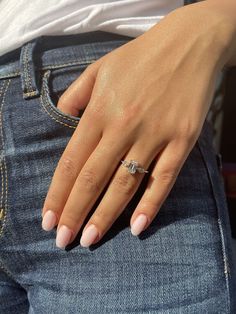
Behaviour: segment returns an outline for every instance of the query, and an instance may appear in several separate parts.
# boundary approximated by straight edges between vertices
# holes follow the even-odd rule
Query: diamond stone
[[[136,161],[132,160],[131,160],[128,166],[128,172],[132,174],[136,173],[138,165],[138,163]]]

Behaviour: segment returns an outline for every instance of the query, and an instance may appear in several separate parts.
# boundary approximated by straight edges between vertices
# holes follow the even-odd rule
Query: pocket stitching
[[[68,117],[62,113],[59,113],[53,106],[53,104],[50,104],[50,102],[47,95],[49,95],[48,85],[47,87],[48,79],[50,74],[50,70],[49,70],[45,72],[44,75],[42,83],[42,88],[40,98],[41,105],[42,105],[48,115],[56,121],[68,127],[75,128],[76,128],[76,126],[65,123],[64,121],[58,120],[59,118],[64,120],[68,120],[66,122],[72,121],[71,122],[77,125],[80,120],[79,116],[77,120],[76,116],[74,119],[69,117]],[[52,110],[52,113],[51,114],[48,110],[49,108],[51,112]],[[44,100],[45,101],[47,105],[44,104]],[[56,115],[56,117],[52,116],[54,115]]]
[[[66,123],[61,121],[57,119],[53,116],[51,114],[47,109],[43,102],[42,95],[40,97],[40,101],[42,106],[47,114],[54,120],[59,123],[65,126],[70,128],[74,128],[75,130],[76,126],[74,126],[67,124]],[[56,113],[58,112],[53,112]]]
[[[43,79],[43,91],[42,95],[44,96],[47,103],[50,109],[52,109],[55,113],[57,115],[63,118],[76,123],[77,122],[81,119],[78,117],[79,118],[74,117],[74,118],[67,117],[65,113],[61,113],[57,111],[53,104],[50,104],[50,102],[48,96],[50,96],[50,92],[48,87],[47,85],[48,81],[51,71],[49,70],[45,72]]]

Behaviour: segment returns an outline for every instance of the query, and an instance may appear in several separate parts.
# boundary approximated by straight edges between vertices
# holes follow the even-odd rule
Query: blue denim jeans
[[[80,232],[75,240],[64,250],[55,247],[56,228],[49,232],[44,231],[41,226],[41,211],[55,168],[83,113],[76,116],[63,113],[57,106],[57,100],[67,88],[85,69],[89,64],[133,38],[98,31],[89,33],[63,36],[43,36],[25,44],[21,47],[0,57],[0,123],[1,166],[0,184],[1,188],[0,209],[0,313],[84,313],[218,313],[236,313],[235,300],[235,273],[232,257],[231,233],[222,177],[216,154],[212,144],[212,127],[206,119],[199,138],[183,166],[174,186],[151,225],[139,236],[133,236],[130,231],[130,218],[146,187],[150,173],[146,174],[138,190],[123,212],[103,238],[96,244],[86,248],[79,246]],[[97,207],[98,200],[91,212]]]

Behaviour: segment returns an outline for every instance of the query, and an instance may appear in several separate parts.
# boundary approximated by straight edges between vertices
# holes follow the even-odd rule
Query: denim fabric
[[[66,89],[85,69],[90,63],[132,39],[127,37],[98,31],[89,33],[66,36],[46,36],[38,38],[20,48],[0,57],[0,137],[1,153],[0,184],[1,188],[0,209],[0,313],[38,313],[161,313],[165,314],[192,313],[235,313],[235,272],[233,267],[231,233],[222,177],[217,159],[217,155],[212,145],[212,127],[206,120],[199,138],[184,164],[174,186],[159,212],[147,230],[137,237],[132,235],[129,227],[131,215],[144,191],[149,177],[149,172],[144,178],[138,190],[121,215],[105,235],[102,240],[88,248],[84,248],[79,245],[80,231],[75,241],[64,250],[55,247],[56,227],[48,233],[41,228],[41,210],[56,166],[83,113],[76,116],[65,114],[57,108],[57,100]],[[95,210],[100,198],[94,206],[91,213]]]
[[[201,1],[203,0],[184,0],[184,5],[186,5],[194,3]]]

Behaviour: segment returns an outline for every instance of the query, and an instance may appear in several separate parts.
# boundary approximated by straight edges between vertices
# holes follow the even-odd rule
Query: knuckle
[[[98,192],[99,190],[99,186],[98,182],[97,177],[94,170],[92,169],[87,169],[83,171],[82,171],[80,175],[80,182],[83,186],[88,192]]]
[[[113,185],[114,183],[115,188],[119,190],[118,191],[126,195],[130,195],[134,190],[136,185],[136,183],[130,176],[130,174],[121,174],[115,179]]]
[[[161,172],[158,176],[162,183],[166,184],[167,186],[172,184],[172,182],[176,180],[178,173],[177,169],[171,169],[173,170],[168,170]]]
[[[135,128],[136,124],[134,123],[135,119],[134,119],[136,114],[137,116],[138,108],[133,105],[129,105],[129,107],[122,110],[116,118],[116,124],[119,129],[125,131],[123,130],[127,130]]]
[[[76,175],[76,167],[74,161],[69,157],[64,157],[60,159],[58,163],[58,167],[61,172],[67,176],[74,178]]]
[[[49,193],[48,193],[43,207],[46,207],[51,208],[56,205],[58,204],[58,194],[55,193],[49,190]]]
[[[192,146],[192,145],[196,140],[196,133],[195,131],[191,131],[183,137],[183,140],[188,144],[186,145]]]
[[[196,141],[196,138],[198,133],[196,129],[191,125],[187,124],[183,124],[179,131],[179,135],[178,138],[190,145]]]
[[[148,210],[151,212],[156,212],[158,210],[159,202],[158,200],[155,200],[150,197],[145,199],[144,199],[139,207],[139,208],[144,210],[145,211],[146,211],[148,207]]]
[[[87,110],[87,114],[88,120],[89,118],[91,122],[99,118],[102,118],[104,115],[104,107],[101,105],[104,104],[104,98],[101,97],[96,95],[97,96],[93,96],[93,97],[90,101],[86,109]]]

